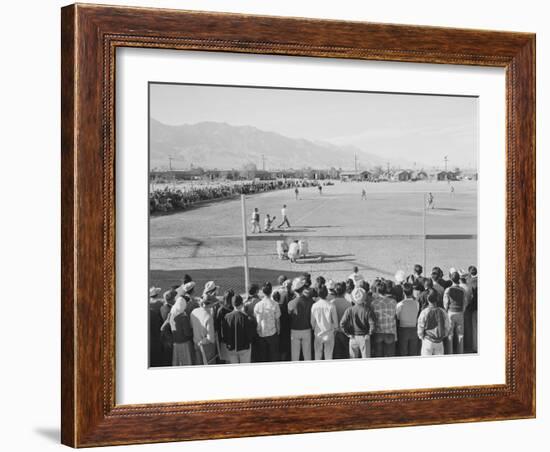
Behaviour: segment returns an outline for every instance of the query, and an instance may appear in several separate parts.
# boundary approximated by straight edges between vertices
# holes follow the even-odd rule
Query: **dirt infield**
[[[325,186],[321,196],[316,188],[300,189],[300,199],[296,200],[293,190],[274,191],[250,196],[246,199],[250,277],[253,282],[273,281],[280,273],[290,277],[306,272],[340,280],[348,276],[355,264],[368,280],[377,276],[392,277],[399,268],[409,272],[415,263],[423,263],[425,234],[427,268],[437,265],[445,270],[451,267],[464,268],[477,262],[477,182],[473,181],[453,182],[454,194],[447,182],[421,182],[379,183],[337,182],[332,186]],[[163,288],[179,283],[184,273],[189,273],[197,282],[200,289],[207,280],[215,280],[223,289],[232,287],[240,291],[244,290],[243,254],[241,204],[239,198],[207,203],[198,208],[170,215],[150,218],[150,285],[158,285]],[[272,233],[250,234],[250,217],[254,206],[259,208],[263,232],[265,214],[276,215],[275,226],[281,222],[281,206],[286,203],[291,228],[278,229]],[[276,240],[304,239],[308,241],[311,255],[293,264],[286,260],[279,260],[276,254]],[[435,199],[434,209],[426,209],[425,230],[423,216],[424,194],[432,191]],[[366,201],[361,199],[361,191],[365,186],[367,193]]]

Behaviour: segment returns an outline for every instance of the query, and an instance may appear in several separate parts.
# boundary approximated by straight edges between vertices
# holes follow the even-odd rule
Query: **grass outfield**
[[[423,263],[423,203],[425,193],[433,192],[435,200],[435,208],[426,211],[426,265],[429,270],[437,264],[445,270],[451,267],[464,268],[477,263],[477,183],[473,181],[454,182],[455,193],[451,194],[449,185],[445,182],[359,183],[351,182],[325,186],[321,197],[316,188],[300,189],[300,199],[296,201],[293,189],[248,196],[246,200],[246,220],[249,231],[248,240],[250,274],[252,282],[274,281],[279,274],[294,276],[305,272],[339,280],[345,279],[355,264],[369,281],[377,276],[392,277],[399,268],[410,272],[414,263]],[[184,273],[188,273],[197,281],[200,290],[205,281],[214,279],[223,289],[231,287],[242,292],[244,286],[241,202],[237,199],[211,202],[183,212],[150,218],[150,283],[164,288],[180,282]],[[286,204],[291,227],[270,233],[250,234],[250,219],[253,208],[259,207],[263,229],[264,214],[276,215],[276,225],[281,221],[280,210]],[[294,264],[276,257],[276,240],[307,239],[311,257]],[[367,200],[361,200],[361,191],[364,186],[367,191]]]

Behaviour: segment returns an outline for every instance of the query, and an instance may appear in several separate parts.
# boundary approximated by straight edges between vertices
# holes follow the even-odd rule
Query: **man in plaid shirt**
[[[380,281],[376,283],[377,293],[373,301],[371,306],[375,319],[375,327],[373,339],[374,343],[374,351],[375,357],[391,357],[395,356],[395,349],[397,336],[396,317],[396,300],[387,294],[387,287],[384,281]]]

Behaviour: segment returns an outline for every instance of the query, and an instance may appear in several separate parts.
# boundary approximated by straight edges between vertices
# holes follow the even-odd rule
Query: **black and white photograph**
[[[149,82],[149,169],[148,178],[149,294],[148,367],[216,365],[352,359],[399,358],[478,353],[478,97],[470,96],[171,83]]]

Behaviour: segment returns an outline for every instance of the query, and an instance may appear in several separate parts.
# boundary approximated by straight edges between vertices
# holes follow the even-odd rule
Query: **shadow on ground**
[[[200,295],[206,282],[212,280],[216,282],[222,292],[230,288],[240,292],[244,292],[244,270],[241,266],[225,268],[188,270],[151,270],[149,285],[154,285],[166,289],[173,285],[181,285],[184,274],[189,274],[197,284],[197,289],[195,295]],[[287,271],[250,267],[250,277],[251,281],[258,283],[269,281],[275,284],[278,276],[283,274],[288,278],[294,278],[303,274],[303,272],[286,270]]]

